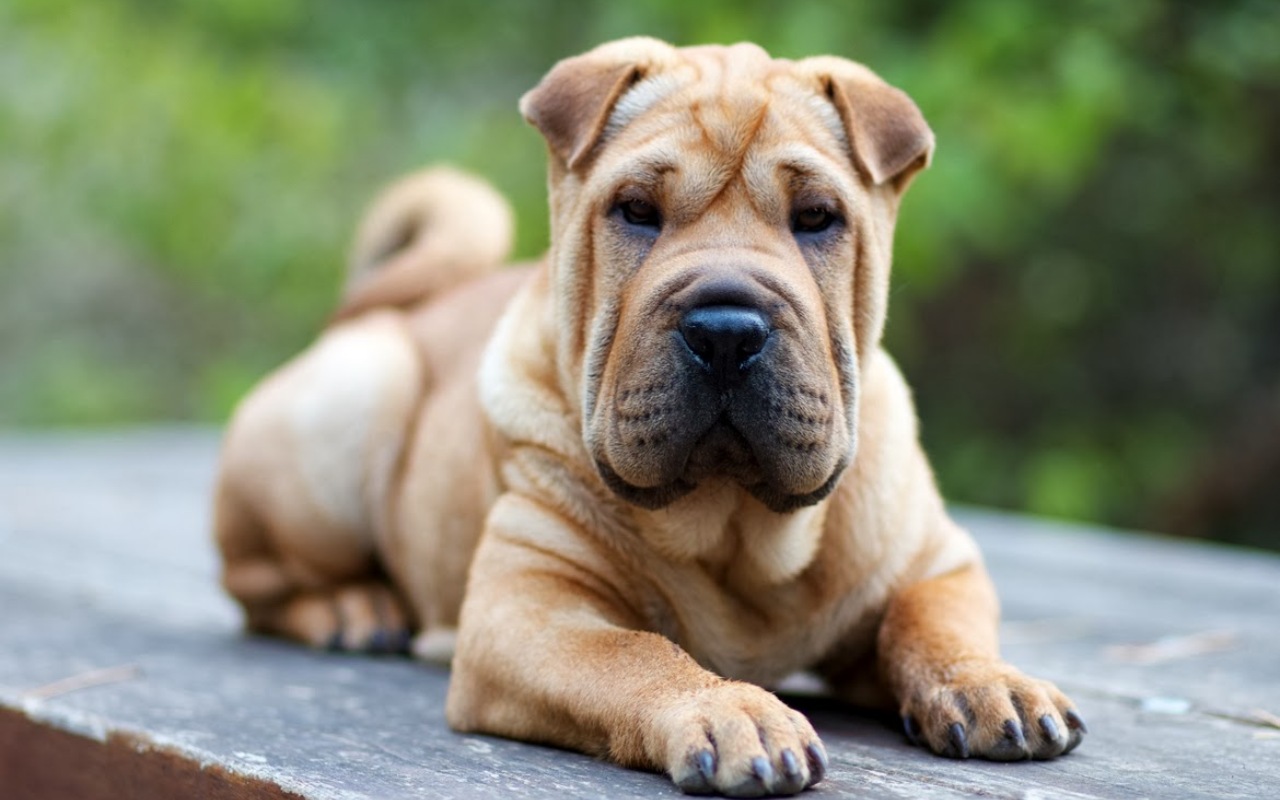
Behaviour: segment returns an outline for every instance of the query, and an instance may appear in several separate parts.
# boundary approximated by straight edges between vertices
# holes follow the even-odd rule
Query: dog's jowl
[[[685,791],[747,796],[798,792],[822,779],[828,758],[812,726],[766,688],[799,669],[814,672],[840,697],[893,704],[911,741],[942,755],[1007,760],[1057,757],[1079,744],[1085,727],[1069,700],[1051,684],[1024,676],[998,658],[996,597],[971,538],[948,518],[918,440],[910,393],[881,343],[896,211],[909,183],[931,160],[934,137],[913,101],[860,65],[833,57],[777,61],[753,45],[677,49],[651,39],[628,39],[558,63],[519,106],[549,145],[552,246],[538,264],[500,270],[510,242],[511,216],[502,198],[472,177],[437,168],[393,185],[362,223],[341,305],[317,343],[261,383],[239,406],[227,433],[215,508],[226,586],[244,608],[249,626],[322,647],[453,657],[447,712],[452,727],[580,749],[637,768],[665,771]]]

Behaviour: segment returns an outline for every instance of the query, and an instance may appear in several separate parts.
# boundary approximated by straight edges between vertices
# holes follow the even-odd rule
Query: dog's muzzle
[[[835,426],[839,425],[837,387],[815,340],[796,334],[798,312],[764,282],[733,277],[684,282],[669,293],[662,293],[623,344],[608,420],[595,455],[599,472],[613,492],[642,507],[659,508],[711,478],[738,483],[776,512],[818,501],[829,491],[847,459]]]

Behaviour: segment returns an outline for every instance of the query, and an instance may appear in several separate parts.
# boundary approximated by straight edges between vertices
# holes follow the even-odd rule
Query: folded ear
[[[797,68],[816,77],[839,113],[846,131],[857,167],[875,185],[890,183],[901,192],[915,174],[929,165],[934,148],[934,135],[914,102],[903,92],[889,85],[863,65],[837,57],[824,56],[798,61]]]
[[[554,153],[571,169],[578,165],[591,151],[603,132],[615,103],[630,87],[643,78],[662,61],[674,57],[674,48],[658,40],[645,37],[634,37],[602,45],[587,53],[560,61],[536,86],[521,98],[519,106],[524,117],[542,133]]]

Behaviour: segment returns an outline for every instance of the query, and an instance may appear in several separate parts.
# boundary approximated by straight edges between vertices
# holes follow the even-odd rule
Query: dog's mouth
[[[820,501],[833,490],[847,463],[847,458],[841,458],[823,484],[813,491],[803,492],[789,491],[770,478],[753,451],[750,440],[734,424],[726,411],[701,435],[690,449],[678,477],[655,486],[645,487],[630,483],[615,471],[605,459],[597,456],[595,461],[598,472],[610,490],[627,502],[651,510],[662,508],[693,491],[703,481],[710,478],[728,479],[736,483],[774,512],[785,513]]]

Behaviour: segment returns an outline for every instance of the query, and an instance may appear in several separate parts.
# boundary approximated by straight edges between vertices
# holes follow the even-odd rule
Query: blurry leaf
[[[486,176],[511,198],[517,210],[520,258],[535,258],[547,245],[543,144],[515,111],[517,97],[557,60],[614,37],[644,33],[690,43],[753,40],[785,58],[828,52],[864,61],[915,97],[939,139],[934,165],[911,186],[898,223],[888,339],[913,383],[929,448],[943,485],[954,498],[1132,525],[1154,525],[1169,493],[1190,480],[1245,401],[1280,381],[1280,59],[1280,5],[1264,0],[1194,4],[1139,0],[1038,4],[1012,0],[832,4],[815,0],[659,0],[645,5],[494,0],[481,10],[469,3],[150,0],[9,0],[0,7],[0,417],[4,424],[101,424],[142,419],[221,419],[244,388],[311,340],[334,300],[351,231],[364,204],[384,181],[427,162],[447,160]],[[1262,497],[1218,522],[1219,531],[1273,530],[1280,499]]]

